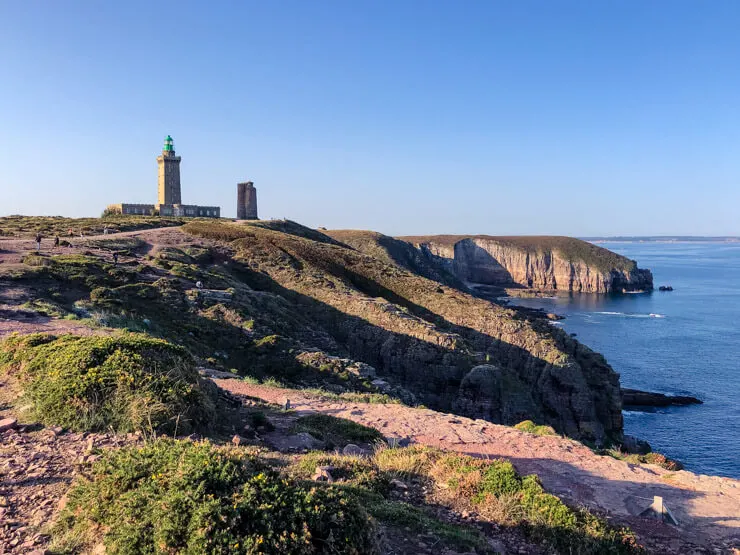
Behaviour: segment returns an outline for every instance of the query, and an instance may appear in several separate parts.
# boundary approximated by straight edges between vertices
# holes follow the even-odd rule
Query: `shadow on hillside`
[[[453,263],[453,267],[457,276],[464,281],[483,285],[512,286],[518,285],[509,271],[485,249],[478,245],[473,240],[464,240],[455,244],[455,257]],[[463,257],[467,259],[467,263],[463,263]],[[531,280],[528,286],[532,285]]]
[[[583,394],[564,383],[557,383],[547,370],[552,367],[547,361],[520,347],[488,333],[466,326],[456,325],[435,312],[410,301],[373,280],[341,265],[308,259],[309,263],[347,282],[369,297],[380,297],[407,309],[410,314],[437,325],[440,331],[462,335],[477,352],[488,354],[492,363],[514,370],[517,384],[511,384],[516,390],[510,401],[505,393],[501,395],[503,407],[480,406],[479,410],[462,412],[468,416],[482,418],[499,423],[514,424],[526,419],[531,419],[551,425],[559,431],[577,437],[579,433],[576,422],[588,420],[609,423],[613,417],[610,413],[610,394],[618,395],[616,376],[601,356],[586,349],[573,349],[573,340],[544,324],[544,331],[559,343],[570,342],[570,351],[577,361],[591,366],[590,376],[583,376],[583,387],[590,383],[591,404],[570,397]],[[254,271],[241,265],[238,270],[243,281],[252,287],[272,292],[295,303],[305,313],[321,323],[339,343],[346,345],[349,356],[375,366],[383,378],[387,377],[418,394],[421,402],[437,410],[455,411],[462,379],[472,367],[486,360],[460,349],[452,349],[435,343],[436,338],[422,339],[378,326],[361,317],[351,315],[315,298],[285,287],[264,273]],[[613,392],[603,387],[612,378],[615,383]],[[505,404],[511,401],[519,404],[524,410]],[[574,411],[565,416],[561,410]],[[545,402],[545,394],[551,395]]]

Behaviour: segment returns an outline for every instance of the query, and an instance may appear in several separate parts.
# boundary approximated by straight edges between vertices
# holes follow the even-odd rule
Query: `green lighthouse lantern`
[[[172,137],[169,134],[165,139],[164,149],[162,149],[166,152],[174,152],[173,141]]]

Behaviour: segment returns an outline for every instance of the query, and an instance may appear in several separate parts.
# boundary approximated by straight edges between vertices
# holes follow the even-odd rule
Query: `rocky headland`
[[[650,270],[638,268],[636,262],[598,246],[571,237],[529,236],[497,237],[489,236],[442,236],[399,237],[412,245],[429,260],[464,282],[471,284],[507,287],[521,287],[542,291],[555,291],[597,293],[606,293],[632,291],[649,291],[653,289],[653,279]]]

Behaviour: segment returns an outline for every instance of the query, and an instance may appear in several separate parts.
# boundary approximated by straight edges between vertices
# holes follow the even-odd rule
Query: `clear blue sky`
[[[220,205],[225,216],[235,216],[236,182],[249,178],[256,183],[262,217],[288,217],[311,226],[372,229],[391,234],[454,233],[598,235],[619,234],[740,234],[740,1],[553,0],[378,1],[374,0],[225,2],[0,0],[0,214],[97,215],[111,202],[156,202],[156,161],[164,136],[171,133],[182,162],[183,202]]]

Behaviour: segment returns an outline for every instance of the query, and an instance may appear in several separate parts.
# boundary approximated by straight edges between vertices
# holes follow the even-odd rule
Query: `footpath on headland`
[[[660,546],[671,552],[688,552],[693,546],[712,549],[698,552],[731,552],[740,546],[740,481],[721,477],[697,475],[687,471],[670,471],[654,465],[635,465],[607,456],[600,456],[576,441],[558,436],[537,436],[509,427],[450,414],[396,404],[371,404],[331,400],[294,390],[247,383],[237,379],[213,380],[222,388],[236,395],[243,395],[282,405],[289,399],[291,408],[299,412],[316,412],[348,419],[379,430],[386,438],[397,438],[402,442],[416,443],[485,458],[505,458],[511,460],[521,474],[537,474],[547,490],[560,496],[569,503],[605,512],[617,521],[628,525],[644,539],[651,538],[652,547],[660,552]],[[677,527],[637,516],[651,504],[653,496],[661,496],[681,525]]]

